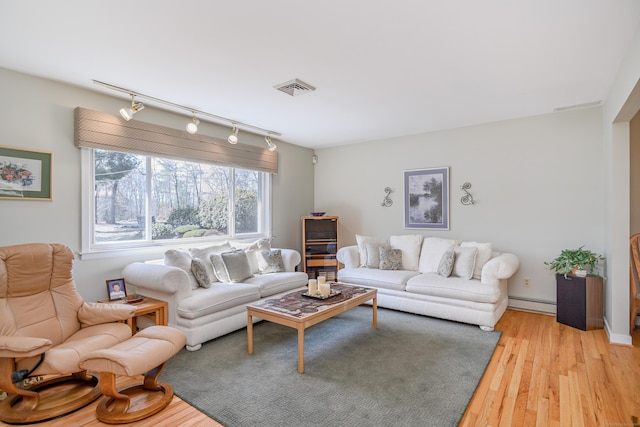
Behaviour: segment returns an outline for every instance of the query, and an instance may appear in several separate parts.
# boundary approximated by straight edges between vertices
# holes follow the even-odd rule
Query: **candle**
[[[315,279],[309,279],[308,288],[308,294],[313,295],[317,294],[318,290],[317,284],[317,280]]]
[[[318,276],[317,282],[318,280],[318,285],[322,285],[322,284],[326,283],[326,276]]]
[[[326,296],[330,295],[330,284],[325,282],[319,285],[320,290],[320,294],[323,296]]]

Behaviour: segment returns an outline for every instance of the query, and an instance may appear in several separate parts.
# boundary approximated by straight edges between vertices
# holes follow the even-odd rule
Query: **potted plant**
[[[563,274],[565,278],[570,273],[580,277],[584,277],[588,274],[586,273],[598,276],[598,272],[596,268],[598,262],[605,259],[604,257],[589,250],[583,249],[584,245],[576,249],[568,249],[562,250],[560,255],[552,261],[544,263],[552,270],[559,274]]]

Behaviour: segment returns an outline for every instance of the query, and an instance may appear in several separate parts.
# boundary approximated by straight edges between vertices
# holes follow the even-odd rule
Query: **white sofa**
[[[407,312],[478,325],[484,330],[492,330],[505,311],[508,303],[507,281],[519,268],[519,260],[514,254],[494,252],[491,243],[462,242],[450,239],[412,235],[390,236],[389,240],[356,235],[358,245],[343,247],[337,252],[337,259],[346,267],[338,271],[338,281],[378,288],[378,306]],[[386,269],[390,265],[379,266],[381,253],[401,255],[401,265],[390,266],[401,269]]]
[[[246,305],[270,297],[274,297],[304,287],[308,282],[308,274],[294,271],[301,260],[300,252],[290,249],[272,249],[281,253],[283,271],[262,274],[254,258],[263,250],[273,251],[269,244],[262,248],[248,246],[244,251],[248,256],[251,277],[245,278],[238,282],[220,282],[215,275],[216,271],[211,264],[205,266],[209,271],[209,283],[204,287],[198,281],[191,268],[191,262],[197,258],[204,262],[213,254],[231,253],[232,247],[227,244],[202,249],[178,250],[167,251],[164,259],[145,262],[135,262],[126,266],[123,271],[123,276],[127,285],[134,285],[138,294],[168,302],[168,324],[184,332],[187,338],[187,350],[194,351],[199,349],[204,342],[245,327],[247,322]]]

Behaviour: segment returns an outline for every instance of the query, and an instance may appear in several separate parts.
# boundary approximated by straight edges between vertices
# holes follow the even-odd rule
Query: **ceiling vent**
[[[296,96],[311,92],[317,89],[313,86],[298,79],[294,79],[274,86],[274,88],[287,94],[291,96]]]

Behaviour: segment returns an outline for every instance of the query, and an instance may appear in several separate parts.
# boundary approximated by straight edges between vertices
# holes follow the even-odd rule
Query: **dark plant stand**
[[[603,277],[589,275],[586,277],[579,277],[568,274],[566,278],[563,274],[556,274],[557,290],[557,322],[585,331],[587,330],[602,329],[604,325],[603,317],[604,311],[603,286]]]

